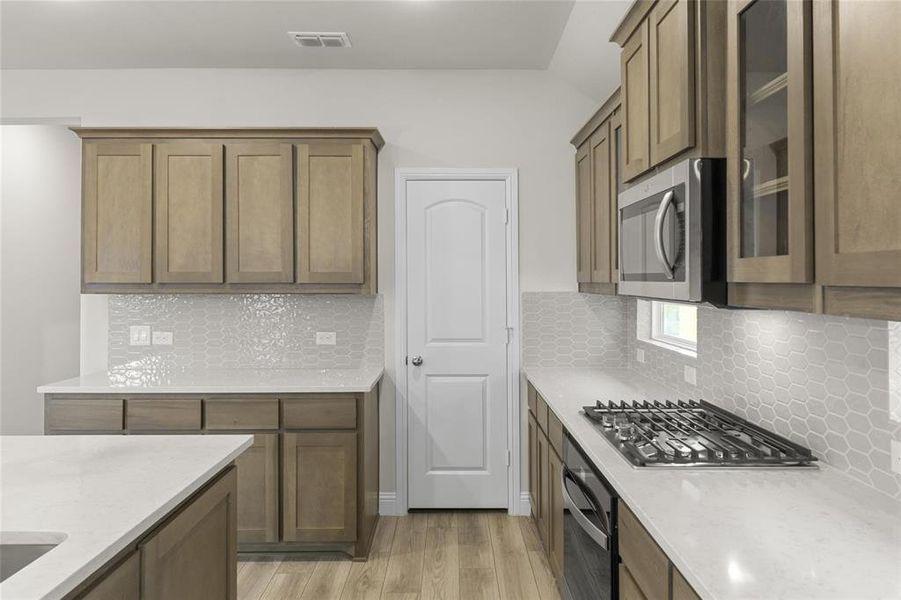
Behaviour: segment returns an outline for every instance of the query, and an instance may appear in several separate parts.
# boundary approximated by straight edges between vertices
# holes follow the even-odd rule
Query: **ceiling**
[[[167,68],[336,68],[359,69],[546,69],[550,65],[573,8],[573,0],[485,0],[253,1],[190,0],[138,1],[94,0],[40,1],[4,0],[0,3],[0,67],[18,69]],[[298,48],[287,31],[347,31],[354,47],[346,49]],[[613,20],[597,34],[605,42],[617,21]]]

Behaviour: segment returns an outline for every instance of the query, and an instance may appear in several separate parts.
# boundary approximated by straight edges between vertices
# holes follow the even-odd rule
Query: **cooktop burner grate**
[[[703,401],[690,400],[674,402],[597,402],[595,406],[584,407],[584,414],[597,424],[605,437],[635,466],[698,467],[813,467],[816,460],[810,450],[753,424],[730,412]]]

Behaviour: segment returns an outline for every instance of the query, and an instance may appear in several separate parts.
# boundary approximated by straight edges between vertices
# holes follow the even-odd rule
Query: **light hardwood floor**
[[[524,517],[511,517],[502,512],[430,512],[410,514],[404,517],[380,517],[368,562],[354,562],[341,555],[330,554],[299,558],[285,555],[265,557],[240,555],[238,568],[238,600],[427,600],[436,599],[559,600],[553,577],[543,552],[533,521]]]

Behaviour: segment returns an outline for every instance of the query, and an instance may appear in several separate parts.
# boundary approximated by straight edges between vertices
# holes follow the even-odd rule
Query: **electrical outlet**
[[[697,385],[696,380],[696,368],[685,364],[684,369],[684,381],[692,385]]]
[[[639,363],[645,363],[645,354],[643,349],[637,349],[636,352],[636,358]]]
[[[172,345],[173,341],[173,333],[165,331],[152,331],[152,345]]]
[[[130,326],[129,333],[129,345],[134,346],[146,346],[151,344],[151,327],[146,325],[141,325],[139,326]]]
[[[901,474],[901,442],[893,440],[891,443],[891,467],[894,472]]]
[[[316,332],[316,345],[336,345],[336,332]]]

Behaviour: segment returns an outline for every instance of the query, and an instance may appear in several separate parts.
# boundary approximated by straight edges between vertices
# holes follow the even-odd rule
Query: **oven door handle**
[[[569,474],[567,469],[563,469],[561,475],[561,479],[560,483],[562,490],[562,494],[564,506],[568,510],[582,530],[599,546],[604,550],[609,550],[608,535],[593,524],[591,522],[576,505],[569,493],[566,486],[566,480],[569,479],[578,485],[579,483],[576,478]],[[594,507],[595,511],[602,512],[599,507]],[[589,498],[589,502],[594,504]]]
[[[664,269],[664,273],[667,279],[674,279],[674,271],[666,254],[664,244],[664,233],[663,229],[665,216],[668,209],[674,198],[674,194],[673,190],[669,190],[664,196],[656,212],[654,230],[654,246],[657,257]]]

